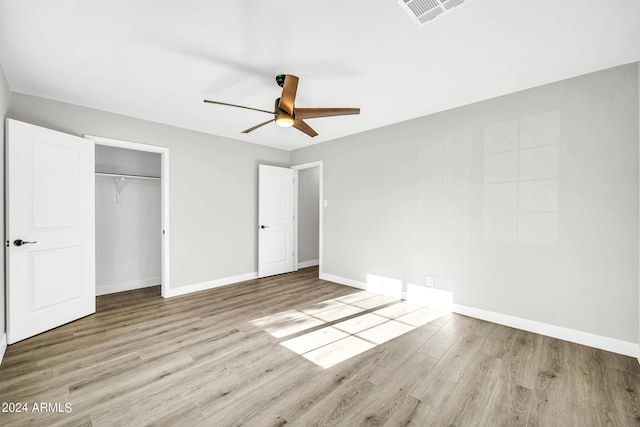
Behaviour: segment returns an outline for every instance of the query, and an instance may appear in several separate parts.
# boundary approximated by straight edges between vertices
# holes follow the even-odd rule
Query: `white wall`
[[[310,168],[299,170],[298,179],[298,259],[300,263],[318,261],[319,255],[319,167]]]
[[[124,178],[119,197],[116,182],[118,178],[114,177],[96,176],[96,291],[99,295],[161,284],[161,183],[159,179]],[[96,145],[96,171],[124,174],[150,176],[161,176],[161,159],[160,154]]]
[[[9,116],[15,119],[80,136],[87,134],[160,146],[169,147],[170,169],[170,280],[172,289],[257,272],[257,170],[260,163],[289,166],[289,152],[277,149],[219,137],[107,112],[12,92]]]
[[[5,139],[4,122],[9,106],[11,98],[11,94],[3,71],[0,65],[0,140],[3,144],[0,148],[0,187],[4,196],[4,165]],[[0,340],[6,331],[5,314],[5,277],[4,273],[5,261],[5,255],[0,256],[0,272],[2,272],[0,279],[1,286],[0,287]],[[4,223],[4,206],[0,211],[0,225]],[[0,231],[3,243],[5,239],[5,229],[3,225]]]
[[[324,197],[329,202],[324,211],[323,269],[327,274],[367,283],[368,274],[401,280],[403,284],[426,285],[426,275],[435,276],[435,286],[452,292],[455,303],[633,343],[638,342],[639,208],[638,161],[638,63],[634,63],[544,86],[294,151],[291,157],[292,165],[322,160],[324,169]]]

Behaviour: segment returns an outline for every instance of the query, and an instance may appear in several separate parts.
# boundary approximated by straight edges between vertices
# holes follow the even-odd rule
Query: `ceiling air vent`
[[[466,0],[397,0],[397,2],[401,7],[411,18],[417,25],[422,25],[443,13],[464,2]]]

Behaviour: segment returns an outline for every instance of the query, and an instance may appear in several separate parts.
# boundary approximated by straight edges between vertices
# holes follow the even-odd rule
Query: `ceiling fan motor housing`
[[[278,116],[284,116],[291,117],[295,118],[295,114],[293,115],[290,114],[285,111],[281,108],[280,107],[280,98],[276,98],[276,100],[273,105],[273,111],[275,111]]]
[[[275,78],[278,85],[278,86],[283,87],[286,76],[286,74],[279,74],[281,75],[277,75]]]

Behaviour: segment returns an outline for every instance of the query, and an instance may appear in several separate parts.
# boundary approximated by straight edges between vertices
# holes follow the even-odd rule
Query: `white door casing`
[[[95,223],[94,142],[85,139],[13,120],[7,119],[6,195],[7,341],[11,344],[95,312]],[[32,243],[19,244],[19,240]]]
[[[162,241],[161,256],[162,257],[161,292],[162,297],[165,298],[172,296],[181,294],[171,290],[170,281],[170,231],[169,227],[170,223],[169,216],[170,211],[169,194],[170,187],[169,174],[169,148],[164,147],[133,142],[85,134],[84,137],[94,142],[98,145],[121,148],[145,152],[158,153],[161,157],[161,211]]]
[[[294,173],[293,169],[264,165],[259,165],[259,196],[258,229],[258,277],[264,277],[293,271],[293,244],[294,240],[293,201],[293,193]]]

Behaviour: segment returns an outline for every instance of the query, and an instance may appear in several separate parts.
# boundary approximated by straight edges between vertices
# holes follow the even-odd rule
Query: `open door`
[[[6,188],[7,324],[7,341],[11,344],[95,312],[95,269],[94,142],[85,139],[9,119],[6,123],[7,139]]]
[[[258,276],[263,277],[290,272],[294,269],[294,253],[293,245],[294,241],[293,196],[294,170],[286,168],[263,165],[259,165],[258,256]]]

